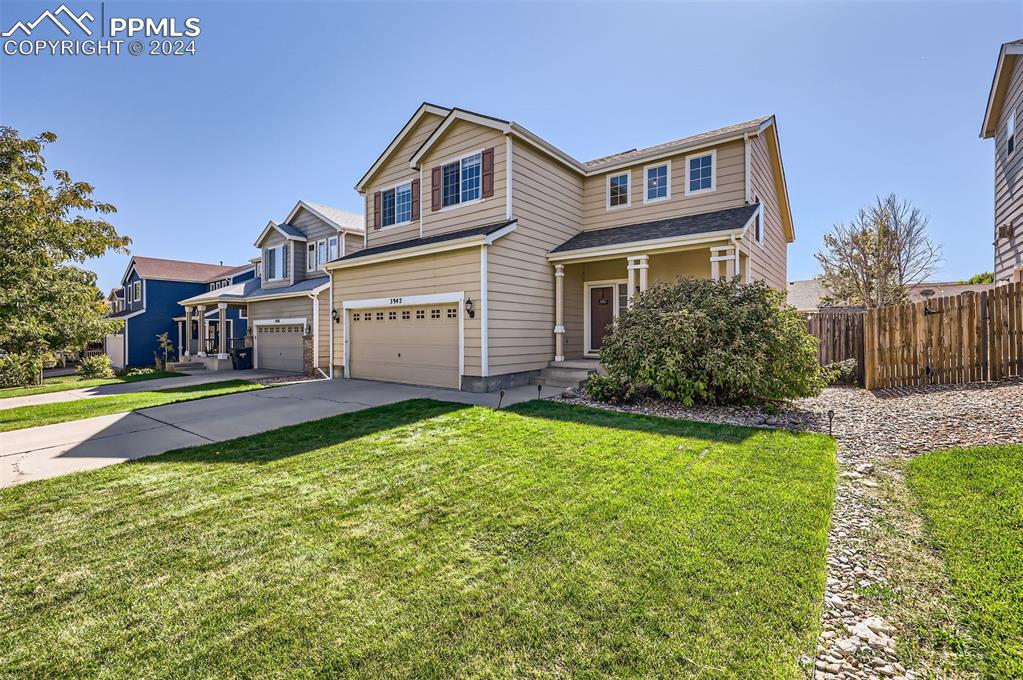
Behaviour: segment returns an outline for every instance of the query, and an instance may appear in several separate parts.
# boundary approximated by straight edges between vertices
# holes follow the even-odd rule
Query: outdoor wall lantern
[[[334,323],[339,323],[341,318],[339,313],[337,309],[335,308],[331,310],[331,317]]]
[[[464,306],[469,318],[475,318],[474,304],[470,297],[465,300]]]

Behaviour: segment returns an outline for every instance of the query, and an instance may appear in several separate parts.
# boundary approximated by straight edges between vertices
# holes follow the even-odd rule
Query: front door
[[[614,309],[615,305],[615,286],[590,287],[590,303],[589,307],[590,315],[590,350],[596,351],[601,348],[603,339],[610,331],[615,315]]]

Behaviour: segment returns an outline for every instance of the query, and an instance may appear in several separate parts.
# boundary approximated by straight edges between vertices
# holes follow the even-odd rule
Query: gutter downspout
[[[333,315],[334,306],[333,301],[333,277],[329,270],[325,270],[328,274],[329,279],[328,298],[328,303],[330,308],[328,338],[328,378],[333,379],[334,334],[333,329],[334,324]]]
[[[734,266],[735,276],[740,277],[740,280],[747,283],[742,276],[740,270],[740,254],[738,240],[734,234],[730,237],[730,241],[734,249]]]
[[[314,369],[326,378],[328,376],[318,367],[319,359],[319,305],[318,294],[313,293],[309,293],[308,296],[312,301],[313,317],[312,325],[314,338],[313,343],[313,355]]]
[[[745,202],[747,205],[751,203],[751,180],[750,176],[751,156],[750,136],[748,132],[743,135],[744,147],[744,188]]]

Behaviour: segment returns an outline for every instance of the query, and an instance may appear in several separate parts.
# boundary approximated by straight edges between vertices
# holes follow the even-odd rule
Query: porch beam
[[[559,264],[555,266],[555,325],[554,329],[555,339],[555,353],[554,362],[562,362],[565,360],[564,353],[564,336],[565,332],[564,323],[564,265]]]

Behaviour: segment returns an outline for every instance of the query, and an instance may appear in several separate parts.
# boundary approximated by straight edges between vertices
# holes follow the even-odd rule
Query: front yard
[[[35,395],[77,389],[90,388],[113,384],[130,383],[148,380],[181,376],[185,374],[169,371],[154,371],[154,372],[110,378],[102,378],[88,379],[75,375],[56,376],[44,378],[42,385],[6,388],[0,389],[0,399]]]
[[[260,384],[244,380],[228,380],[167,389],[132,393],[45,404],[30,405],[0,410],[0,432],[9,431],[143,409],[178,402],[225,395],[262,388]]]
[[[824,436],[681,422],[536,401],[502,411],[415,400],[0,491],[0,667],[17,677],[162,676],[523,677],[804,677],[797,658],[813,652],[824,585],[825,551],[835,474],[834,442]]]
[[[929,453],[913,460],[909,467],[908,484],[919,497],[921,509],[944,559],[955,594],[976,648],[974,655],[985,678],[1023,678],[1023,445],[951,450]]]

